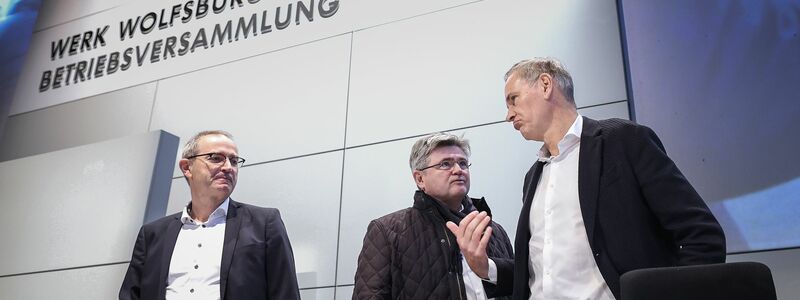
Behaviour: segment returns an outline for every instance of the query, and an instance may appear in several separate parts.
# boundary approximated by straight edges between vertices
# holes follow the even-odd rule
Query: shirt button
[[[198,269],[199,267],[199,265],[195,265],[194,268],[194,269]]]
[[[204,228],[208,227],[204,224],[201,226]]]
[[[200,243],[199,242],[197,246],[199,247],[202,247],[202,244]]]
[[[194,289],[190,289],[190,293],[193,293],[194,291]]]

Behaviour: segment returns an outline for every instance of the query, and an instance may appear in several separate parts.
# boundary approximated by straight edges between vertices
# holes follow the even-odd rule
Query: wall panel
[[[0,161],[13,159],[126,136],[147,131],[156,88],[156,83],[150,83],[85,98],[80,100],[10,117],[0,138]]]
[[[0,163],[0,188],[3,192],[3,210],[0,210],[0,234],[3,238],[0,249],[4,257],[0,262],[0,276],[129,261],[139,226],[154,215],[163,215],[169,190],[169,170],[155,163],[172,163],[171,153],[177,148],[177,137],[158,131]]]
[[[498,121],[504,118],[503,74],[517,61],[534,56],[557,56],[568,66],[575,80],[577,104],[584,106],[626,99],[618,27],[614,5],[598,1],[576,3],[570,2],[545,3],[538,1],[485,1],[361,31],[354,33],[347,146],[358,145],[429,132]]]
[[[353,289],[354,291],[354,286],[352,285],[349,285],[345,286],[337,286],[336,289],[336,298],[334,299],[339,299],[343,300],[352,299]]]
[[[342,148],[346,108],[350,42],[348,34],[260,56],[167,79],[160,82],[154,110],[152,127],[167,130],[178,135],[183,143],[198,131],[212,129],[223,129],[233,133],[239,147],[241,156],[247,158],[249,164]],[[181,175],[176,167],[175,176]]]
[[[64,24],[86,16],[108,10],[131,1],[132,0],[43,0],[35,28],[37,31]]]
[[[113,265],[40,273],[6,277],[0,277],[0,299],[19,299],[32,300],[65,299],[103,300],[116,299],[128,266],[127,264],[115,264]]]
[[[334,299],[334,288],[320,288],[318,289],[311,289],[301,290],[300,293],[301,299],[308,300],[327,300]]]

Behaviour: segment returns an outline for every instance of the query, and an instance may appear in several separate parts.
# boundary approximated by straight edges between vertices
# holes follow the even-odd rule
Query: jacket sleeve
[[[640,185],[641,190],[647,204],[663,228],[670,233],[678,246],[678,265],[689,265],[711,263],[721,263],[725,261],[726,250],[725,237],[720,225],[700,196],[667,155],[661,142],[657,136],[650,128],[643,126],[636,126],[632,152],[628,152],[629,160],[633,163],[636,178]]]
[[[298,284],[296,274],[295,262],[292,249],[285,227],[278,210],[274,210],[274,215],[270,217],[266,226],[267,246],[266,253],[268,253],[266,260],[266,282],[268,299],[300,299]]]
[[[488,299],[507,296],[511,296],[513,291],[514,259],[502,258],[490,258],[494,261],[497,268],[497,272],[498,278],[495,284],[483,281],[484,292],[485,291]]]
[[[493,284],[486,281],[482,281],[484,289],[488,298],[494,298],[506,296],[511,296],[513,289],[514,257],[513,248],[506,232],[500,224],[492,222],[493,233],[492,238],[498,240],[502,249],[497,249],[498,254],[488,257],[494,261],[497,268],[497,281]]]
[[[137,236],[128,270],[124,278],[118,297],[121,300],[131,300],[140,299],[141,293],[141,285],[142,273],[146,256],[146,241],[143,226]]]
[[[358,264],[355,276],[355,284],[353,292],[352,299],[356,300],[371,299],[390,299],[392,283],[391,280],[391,245],[386,236],[384,230],[378,222],[372,221],[369,225],[363,243],[362,249],[358,258]]]

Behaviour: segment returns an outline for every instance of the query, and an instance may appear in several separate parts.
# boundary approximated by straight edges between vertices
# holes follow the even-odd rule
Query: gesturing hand
[[[486,212],[482,212],[472,211],[457,225],[449,220],[446,224],[447,228],[455,235],[457,242],[464,257],[468,264],[475,274],[484,279],[488,279],[488,257],[486,252],[486,248],[492,233],[492,228],[488,226],[491,219]]]

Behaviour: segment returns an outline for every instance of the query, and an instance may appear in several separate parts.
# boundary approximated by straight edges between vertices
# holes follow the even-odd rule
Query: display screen
[[[41,0],[0,0],[0,101],[4,106],[9,104],[12,100],[18,77],[23,65],[40,6],[41,6]]]
[[[679,6],[671,2],[648,1],[646,5],[627,0],[624,7],[636,122],[652,127],[659,134],[669,154],[708,204],[724,228],[729,253],[734,253],[796,247],[800,245],[800,116],[800,2],[780,0],[752,1],[721,1],[696,1]]]

